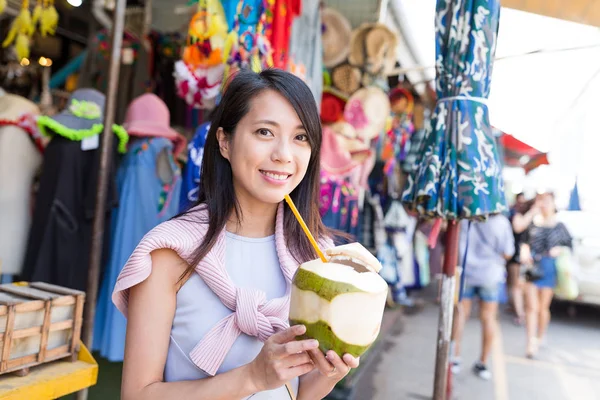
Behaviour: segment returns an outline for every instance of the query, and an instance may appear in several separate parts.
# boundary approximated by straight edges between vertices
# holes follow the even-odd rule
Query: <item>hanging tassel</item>
[[[7,1],[5,0],[0,0],[0,14],[2,14],[6,7],[7,3]]]
[[[30,54],[30,40],[29,36],[23,33],[19,33],[16,38],[15,46],[16,54],[19,59],[29,58]]]
[[[29,57],[29,38],[33,33],[35,29],[32,23],[31,13],[29,9],[29,0],[24,0],[22,4],[21,10],[13,22],[7,36],[1,45],[5,48],[11,45],[16,41],[16,49],[17,55],[20,59]]]
[[[45,7],[44,8],[41,16],[40,27],[40,32],[43,37],[50,35],[54,35],[56,31],[58,25],[59,17],[58,13],[54,5],[54,0],[44,0]]]
[[[36,5],[33,12],[32,21],[32,25],[35,27],[37,25],[40,20],[41,16],[43,12],[42,1],[40,0],[36,0]]]

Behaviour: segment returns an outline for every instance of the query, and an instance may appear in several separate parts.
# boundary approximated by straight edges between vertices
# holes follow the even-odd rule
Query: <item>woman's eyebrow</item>
[[[280,127],[280,124],[274,121],[270,120],[260,120],[255,122],[255,125],[259,125],[261,124],[266,125],[270,125],[276,127]],[[299,124],[296,128],[298,130],[306,130],[306,129],[303,124]]]
[[[270,125],[276,127],[280,127],[280,126],[277,122],[270,120],[259,120],[258,122],[257,120],[255,124],[261,124]]]

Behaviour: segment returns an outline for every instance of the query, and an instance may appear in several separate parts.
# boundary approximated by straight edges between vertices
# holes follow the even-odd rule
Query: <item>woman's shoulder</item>
[[[200,206],[192,209],[186,213],[171,220],[161,223],[145,235],[131,255],[119,275],[113,291],[113,301],[119,310],[126,315],[129,289],[148,278],[156,265],[159,269],[173,268],[172,274],[176,275],[186,267],[191,260],[196,249],[204,237],[208,227],[206,210]]]

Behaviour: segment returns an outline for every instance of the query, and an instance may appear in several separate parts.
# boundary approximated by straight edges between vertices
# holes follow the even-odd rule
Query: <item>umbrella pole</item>
[[[452,220],[448,222],[448,227],[446,233],[446,247],[443,267],[440,309],[438,325],[438,332],[436,357],[433,400],[445,400],[448,380],[448,361],[453,318],[455,288],[456,282],[455,273],[458,260],[458,249],[459,225],[457,220]]]
[[[113,142],[114,136],[112,128],[114,122],[121,58],[125,13],[127,0],[117,0],[113,18],[113,23],[109,69],[104,121],[104,128],[100,150],[100,157],[94,219],[86,295],[86,303],[84,312],[82,342],[91,350],[93,341],[93,334],[96,305],[99,283],[100,266],[102,255],[105,216],[109,174],[111,167],[111,160],[113,149]],[[87,400],[89,390],[85,389],[77,393],[76,400]]]

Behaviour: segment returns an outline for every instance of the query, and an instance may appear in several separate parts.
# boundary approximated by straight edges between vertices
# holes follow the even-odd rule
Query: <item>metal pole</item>
[[[454,304],[454,298],[456,281],[455,274],[458,257],[459,224],[457,220],[448,221],[448,227],[446,233],[446,248],[443,268],[442,281],[442,288],[440,310],[438,325],[438,331],[433,400],[445,400],[447,383],[449,350],[452,327]]]
[[[113,17],[112,43],[111,48],[105,109],[103,138],[100,148],[100,165],[98,178],[94,220],[86,295],[86,303],[84,314],[82,336],[84,344],[90,349],[93,342],[93,331],[99,280],[100,266],[102,255],[105,215],[105,207],[107,195],[109,172],[111,168],[114,135],[112,129],[115,117],[115,109],[119,77],[126,5],[127,0],[117,0],[116,6]],[[77,393],[77,400],[87,400],[87,389]]]

